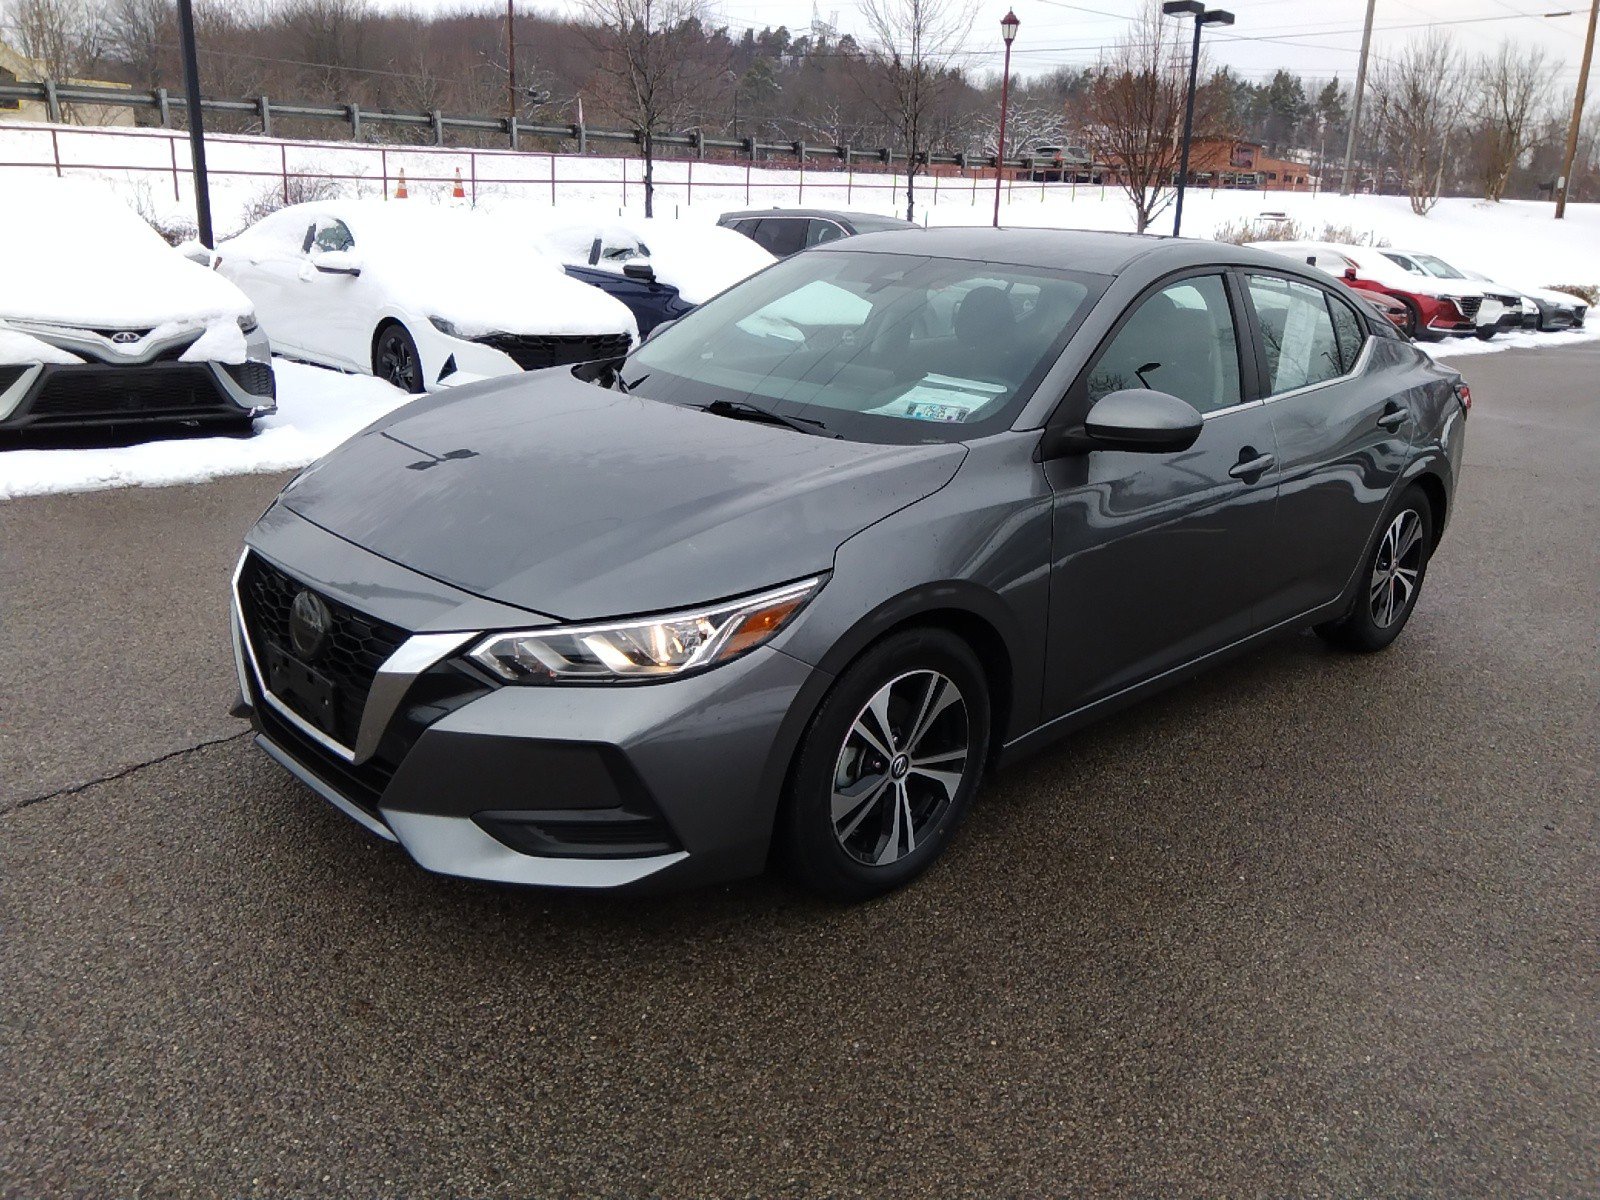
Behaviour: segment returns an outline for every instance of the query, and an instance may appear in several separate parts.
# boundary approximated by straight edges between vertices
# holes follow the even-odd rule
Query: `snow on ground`
[[[0,501],[23,496],[133,486],[162,486],[202,482],[222,476],[301,469],[411,397],[383,381],[367,376],[353,376],[280,359],[275,361],[278,384],[278,412],[257,422],[257,433],[250,438],[217,436],[179,437],[120,447],[97,448],[23,449],[0,451]]]
[[[1514,349],[1538,349],[1570,345],[1577,342],[1600,340],[1600,323],[1592,318],[1582,329],[1552,333],[1519,332],[1498,334],[1493,340],[1486,342],[1471,338],[1459,338],[1436,343],[1416,343],[1418,347],[1436,359],[1454,360],[1459,358],[1499,352]]]

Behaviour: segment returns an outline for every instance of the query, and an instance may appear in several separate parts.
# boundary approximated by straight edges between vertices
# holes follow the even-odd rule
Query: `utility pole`
[[[1600,0],[1592,0],[1586,39],[1565,150],[1561,177],[1557,180],[1555,219],[1563,219],[1575,161],[1580,128],[1586,97],[1586,91],[1595,43],[1597,19],[1600,15]]]
[[[197,234],[199,241],[210,250],[214,244],[206,163],[195,31],[191,0],[177,0],[186,95],[186,104],[192,161],[192,175],[195,195]]]
[[[1361,116],[1376,0],[1368,0],[1367,4],[1361,45],[1340,190],[1340,195],[1350,195],[1353,159]]]
[[[513,147],[517,144],[515,126],[518,111],[516,83],[516,51],[514,21],[514,0],[507,0],[506,11],[506,27],[508,66],[507,98],[508,106],[507,114]]]

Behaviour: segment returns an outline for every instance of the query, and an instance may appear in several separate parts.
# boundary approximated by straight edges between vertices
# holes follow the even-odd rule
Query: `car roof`
[[[1084,230],[985,226],[916,228],[867,234],[854,238],[826,243],[807,252],[839,253],[854,252],[900,253],[957,259],[970,259],[1019,266],[1038,266],[1111,275],[1120,274],[1138,260],[1151,269],[1177,269],[1191,265],[1232,264],[1282,268],[1283,256],[1235,245],[1197,239]]]
[[[872,213],[814,208],[774,208],[730,211],[721,215],[720,220],[772,218],[817,218],[864,225],[869,224],[882,228],[914,228],[914,223],[895,217]]]

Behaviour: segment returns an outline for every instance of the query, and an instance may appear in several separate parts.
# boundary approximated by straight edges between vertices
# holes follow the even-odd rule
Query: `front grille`
[[[1479,297],[1464,297],[1453,300],[1468,321],[1475,321],[1483,300]]]
[[[331,727],[323,730],[346,747],[353,745],[372,682],[380,666],[408,637],[404,630],[361,613],[317,592],[332,617],[325,649],[310,667],[331,682],[335,690]],[[290,608],[297,593],[308,588],[256,554],[249,555],[238,581],[241,609],[258,665],[264,670],[269,645],[291,656]],[[321,729],[322,716],[283,700],[299,716]]]
[[[23,366],[12,366],[0,365],[0,395],[10,389],[28,368]]]
[[[208,367],[197,364],[170,364],[118,366],[90,364],[54,365],[47,366],[31,395],[13,416],[29,424],[106,423],[128,420],[178,420],[239,415],[240,409],[222,393]]]
[[[620,358],[627,354],[632,341],[627,334],[583,335],[530,335],[494,334],[475,340],[509,355],[521,369],[532,370],[591,361]]]
[[[243,390],[253,396],[268,398],[275,398],[275,379],[271,364],[255,361],[247,361],[241,364],[226,365],[225,370]]]

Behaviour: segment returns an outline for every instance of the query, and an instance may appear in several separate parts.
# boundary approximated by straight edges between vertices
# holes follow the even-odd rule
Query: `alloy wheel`
[[[1369,591],[1370,610],[1374,623],[1380,628],[1388,628],[1404,615],[1417,591],[1423,553],[1421,520],[1414,510],[1406,508],[1396,516],[1384,534],[1375,560]]]
[[[408,392],[415,392],[419,373],[418,363],[406,336],[398,328],[391,328],[384,336],[379,346],[378,363],[380,377],[395,386]]]
[[[916,670],[894,678],[875,693],[851,724],[835,765],[831,806],[834,833],[841,847],[856,861],[876,867],[892,864],[910,855],[953,803],[966,773],[970,733],[966,700],[948,677],[933,670]]]

